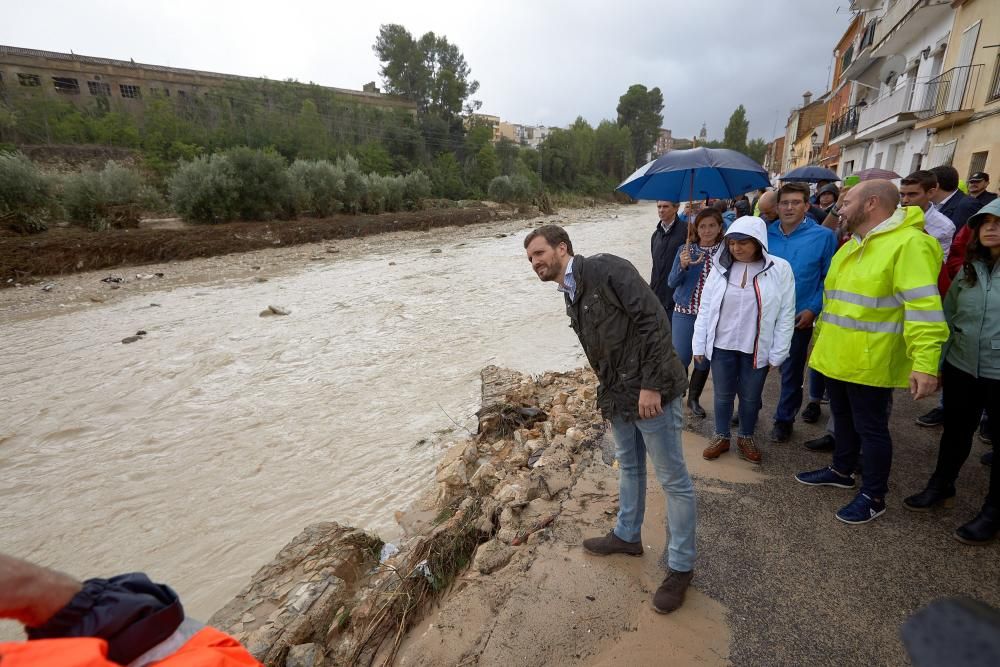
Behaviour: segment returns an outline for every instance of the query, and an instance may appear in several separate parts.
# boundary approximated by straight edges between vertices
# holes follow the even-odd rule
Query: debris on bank
[[[328,522],[310,525],[252,578],[249,586],[208,621],[235,636],[267,667],[392,664],[407,630],[426,614],[429,603],[448,591],[457,578],[471,572],[482,577],[531,558],[535,547],[558,524],[563,501],[587,464],[602,457],[597,443],[604,429],[596,404],[596,378],[590,370],[545,374],[535,378],[491,365],[482,371],[482,404],[477,435],[451,444],[437,468],[435,485],[423,510],[436,518],[412,531],[399,545],[389,545],[362,531]]]

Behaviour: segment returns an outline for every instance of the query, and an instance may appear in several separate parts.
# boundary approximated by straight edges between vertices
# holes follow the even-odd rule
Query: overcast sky
[[[617,99],[633,83],[660,87],[665,96],[664,125],[678,137],[695,135],[706,122],[710,138],[720,139],[731,112],[742,102],[750,119],[750,137],[773,138],[807,89],[819,96],[827,88],[833,48],[849,23],[848,0],[769,0],[752,4],[741,0],[496,1],[370,0],[366,2],[185,0],[13,0],[1,11],[0,44],[65,52],[275,79],[291,78],[358,90],[365,82],[378,79],[379,63],[371,48],[381,23],[400,23],[416,36],[430,30],[444,35],[461,49],[481,87],[482,111],[516,123],[565,126],[581,115],[593,124],[616,116]]]

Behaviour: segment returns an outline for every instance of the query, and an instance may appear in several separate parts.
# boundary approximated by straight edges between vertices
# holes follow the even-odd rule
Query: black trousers
[[[936,467],[929,484],[946,490],[954,485],[962,466],[970,454],[973,438],[985,408],[988,419],[987,426],[996,449],[998,427],[1000,423],[1000,380],[974,377],[954,367],[946,361],[943,365],[942,380],[948,394],[944,407],[944,429],[940,442]],[[989,492],[986,502],[1000,509],[1000,467],[996,461],[991,468]]]
[[[833,468],[843,475],[853,474],[860,456],[862,466],[862,482],[861,491],[873,498],[883,498],[887,491],[892,458],[892,442],[889,424],[892,389],[864,385],[827,378],[827,385],[830,397],[830,406],[835,428],[835,447],[833,457]]]

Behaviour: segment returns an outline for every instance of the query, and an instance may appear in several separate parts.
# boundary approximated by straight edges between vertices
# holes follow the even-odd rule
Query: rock
[[[155,277],[154,274],[144,273],[142,274],[137,274],[135,275],[136,279],[141,280],[146,280],[151,279]]]
[[[268,281],[268,279],[264,277],[258,276],[253,279],[257,283],[263,283]]]
[[[291,647],[285,660],[285,667],[322,667],[325,663],[324,655],[320,646],[315,643],[307,643]]]
[[[581,398],[588,400],[592,400],[596,399],[596,386],[588,385],[584,386],[581,392]]]
[[[479,453],[475,443],[468,443],[462,451],[462,459],[468,464],[475,464],[479,457]]]
[[[570,414],[560,414],[555,417],[553,421],[553,430],[559,434],[565,434],[569,428],[575,425],[575,420]]]
[[[121,340],[122,344],[127,344],[142,340],[142,336],[135,335],[133,336],[129,336]]]
[[[323,261],[325,258],[321,256],[312,256],[314,257],[310,257],[310,261]]]
[[[326,252],[331,254],[335,254],[340,252],[340,250],[335,248],[328,248],[327,247]]]
[[[496,468],[490,463],[483,463],[476,471],[469,480],[469,485],[482,494],[487,493],[494,488],[498,481],[496,474]]]
[[[468,471],[467,466],[464,460],[459,460],[451,463],[437,473],[436,481],[451,487],[464,486],[469,483]]]
[[[507,236],[507,234],[503,233],[499,233],[494,236],[497,238],[506,238]]]
[[[291,311],[279,306],[270,305],[268,308],[260,313],[260,317],[266,317],[275,315],[282,316],[289,315]]]
[[[395,266],[397,262],[391,261],[387,264],[390,266]]]
[[[135,335],[138,336],[146,336],[147,334],[148,333],[144,330],[138,330]]]
[[[544,440],[540,439],[531,439],[524,442],[523,447],[531,453],[529,454],[534,454],[540,450],[545,448],[546,444]]]
[[[442,253],[442,250],[438,248],[435,248],[430,250],[430,253],[434,254],[438,254]]]
[[[93,295],[89,297],[89,300],[96,303],[104,303],[106,300],[106,298],[102,296],[97,295]]]
[[[41,289],[42,289],[42,291],[48,292],[55,288],[55,284],[53,283],[52,283],[44,285]]]
[[[583,431],[576,427],[572,427],[567,429],[565,434],[567,439],[572,443],[577,443],[583,440],[585,436]]]
[[[496,539],[493,539],[482,544],[477,548],[473,561],[473,568],[484,574],[490,574],[500,569],[508,564],[514,553],[514,549]]]

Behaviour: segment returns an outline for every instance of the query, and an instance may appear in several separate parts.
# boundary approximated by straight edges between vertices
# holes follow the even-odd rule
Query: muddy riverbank
[[[482,202],[462,202],[460,206],[369,215],[337,215],[326,218],[263,222],[237,222],[214,225],[191,225],[176,220],[147,222],[134,229],[116,229],[95,233],[78,227],[57,227],[41,234],[26,236],[0,232],[0,287],[32,283],[42,278],[93,270],[119,268],[253,251],[268,248],[361,237],[400,231],[425,231],[437,228],[469,225],[498,220],[523,219],[540,215],[536,206],[523,208]]]

